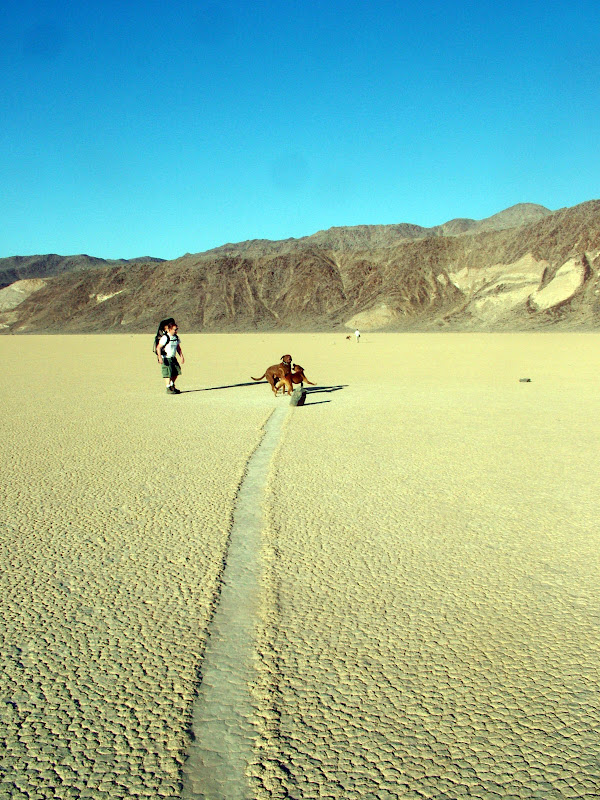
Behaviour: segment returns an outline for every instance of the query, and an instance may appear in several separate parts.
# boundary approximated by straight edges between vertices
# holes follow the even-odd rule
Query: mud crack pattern
[[[2,531],[0,539],[2,618],[0,626],[0,799],[180,797],[181,770],[188,744],[192,704],[197,690],[208,623],[218,591],[236,491],[269,409],[248,408],[242,421],[236,408],[213,399],[202,408],[201,396],[165,398],[157,376],[148,393],[105,390],[90,378],[94,391],[86,390],[86,367],[81,367],[83,385],[57,403],[61,380],[69,380],[54,358],[46,365],[36,364],[27,383],[4,392],[3,407],[12,424],[2,434]],[[221,436],[225,426],[236,430],[235,437]],[[94,370],[104,360],[91,358]]]
[[[588,470],[600,441],[580,419],[565,442],[560,421],[566,410],[552,395],[497,397],[478,388],[428,396],[404,390],[378,396],[358,388],[330,405],[309,406],[291,417],[271,479],[265,551],[271,563],[265,583],[260,679],[255,688],[262,721],[262,738],[251,770],[256,798],[480,798],[484,800],[595,798],[600,794],[599,605],[597,587],[600,570],[595,520],[600,512],[597,477]],[[510,404],[526,402],[527,427],[514,427]],[[371,426],[370,415],[386,423]],[[285,505],[292,513],[276,513]]]

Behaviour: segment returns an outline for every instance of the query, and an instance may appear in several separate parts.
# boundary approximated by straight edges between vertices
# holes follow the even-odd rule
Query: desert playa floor
[[[598,478],[600,337],[592,334],[364,334],[359,345],[339,334],[184,335],[186,362],[177,397],[167,396],[147,336],[3,336],[0,340],[4,363],[14,368],[0,386],[3,413],[0,552],[2,612],[0,624],[0,798],[173,798],[192,795],[183,782],[195,702],[211,642],[209,634],[227,572],[236,499],[272,419],[281,421],[263,485],[255,488],[265,523],[260,533],[261,589],[253,632],[253,673],[247,682],[254,717],[242,795],[251,798],[597,798],[600,793],[600,482]],[[249,379],[288,351],[318,386],[297,409]]]

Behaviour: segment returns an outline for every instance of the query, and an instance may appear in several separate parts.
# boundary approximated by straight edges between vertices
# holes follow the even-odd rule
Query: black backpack
[[[156,355],[156,348],[160,339],[163,335],[167,335],[169,342],[170,338],[167,333],[166,328],[169,324],[175,324],[175,320],[172,318],[162,319],[158,326],[157,332],[154,338],[153,349],[154,354]],[[161,353],[164,359],[164,348],[162,348]]]
[[[167,332],[163,330],[159,329],[156,334],[154,338],[153,349],[154,354],[156,355],[156,349],[159,342],[162,336],[167,335],[167,342],[163,346],[160,351],[162,357],[166,359],[165,351],[166,345],[170,340],[171,338]]]

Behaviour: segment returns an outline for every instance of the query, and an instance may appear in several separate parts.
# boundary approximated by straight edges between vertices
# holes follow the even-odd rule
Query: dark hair
[[[167,327],[171,326],[176,324],[173,317],[161,320],[158,326],[157,332],[155,336],[153,349],[155,352],[158,342],[165,332]]]

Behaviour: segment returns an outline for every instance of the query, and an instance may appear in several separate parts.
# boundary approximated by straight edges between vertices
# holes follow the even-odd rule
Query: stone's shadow
[[[306,394],[306,398],[307,402],[304,402],[301,407],[307,408],[306,407],[324,403],[331,403],[330,399],[322,400],[315,400],[313,403],[308,400],[309,395],[320,393],[330,393],[344,389],[348,385],[336,385],[334,386],[317,386],[313,388],[306,388],[303,390]]]

